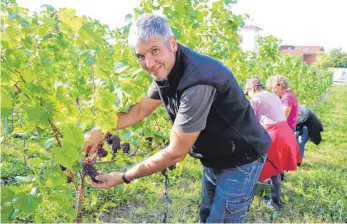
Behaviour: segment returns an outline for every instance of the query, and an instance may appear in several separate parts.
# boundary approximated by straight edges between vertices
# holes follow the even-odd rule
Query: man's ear
[[[178,46],[177,44],[177,40],[175,36],[171,36],[169,43],[170,43],[170,46],[173,52],[177,52]]]

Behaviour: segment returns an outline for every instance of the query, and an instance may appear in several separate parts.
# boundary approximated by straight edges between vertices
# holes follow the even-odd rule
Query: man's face
[[[177,50],[177,44],[176,37],[172,36],[167,44],[163,39],[157,38],[151,38],[148,42],[144,43],[140,43],[136,45],[135,49],[135,54],[137,58],[139,65],[155,79],[155,80],[160,81],[166,78],[172,69],[175,63],[175,57]]]

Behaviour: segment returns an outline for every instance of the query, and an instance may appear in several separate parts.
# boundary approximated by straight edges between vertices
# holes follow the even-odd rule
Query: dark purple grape
[[[97,152],[98,156],[101,157],[105,157],[109,154],[108,153],[104,148],[99,148]]]
[[[94,178],[98,175],[96,168],[91,164],[83,163],[83,173],[91,178],[93,182],[99,183],[99,181]]]
[[[112,134],[111,133],[107,133],[104,138],[105,141],[110,145],[111,145],[113,141],[112,142],[111,136],[112,138]]]
[[[128,154],[130,151],[130,144],[128,143],[123,143],[122,145],[121,143],[121,147],[123,152],[124,153]]]
[[[112,149],[113,155],[117,153],[117,152],[120,148],[120,144],[121,146],[120,142],[121,142],[120,138],[114,135],[111,137],[112,141]]]

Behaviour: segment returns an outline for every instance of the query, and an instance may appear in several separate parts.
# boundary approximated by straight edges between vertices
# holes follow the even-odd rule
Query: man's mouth
[[[154,69],[150,70],[150,73],[155,73],[163,66],[160,66],[156,69]]]

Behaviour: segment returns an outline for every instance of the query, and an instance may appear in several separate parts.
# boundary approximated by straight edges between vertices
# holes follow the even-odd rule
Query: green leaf
[[[50,201],[58,202],[56,203],[63,209],[71,207],[70,202],[66,200],[65,199],[65,195],[63,194],[61,194],[57,193],[59,194],[50,195],[49,200]]]
[[[54,64],[53,63],[50,58],[47,57],[42,60],[42,65],[45,67],[50,67]]]
[[[55,165],[57,166],[48,167],[44,172],[46,180],[45,185],[49,188],[56,188],[61,185],[65,183],[66,183],[66,177],[65,173],[61,170],[59,166]]]
[[[49,223],[49,221],[45,219],[40,215],[42,214],[37,214],[39,213],[35,214],[34,221],[35,219],[35,223]]]
[[[109,131],[116,127],[117,125],[118,118],[114,113],[108,112],[110,113],[98,113],[97,116],[96,121],[96,125],[100,127],[103,131]]]
[[[86,65],[91,65],[95,64],[96,60],[95,59],[92,55],[89,54],[86,60],[85,61]]]
[[[11,134],[11,135],[18,134],[27,134],[31,132],[32,132],[35,127],[35,124],[34,123],[30,123],[26,124],[28,123],[24,124],[23,123],[22,127],[15,127]]]
[[[34,105],[34,106],[29,107],[25,112],[26,112],[27,119],[32,122],[38,124],[48,124],[48,117],[46,113],[37,101]]]
[[[4,203],[1,207],[1,223],[11,223],[11,216],[12,213],[13,215],[14,209],[11,203]]]
[[[64,211],[64,213],[69,215],[72,220],[73,220],[77,217],[77,213],[75,209],[71,208],[70,209],[66,209],[66,206],[63,211]]]
[[[42,159],[38,158],[32,158],[28,160],[28,164],[32,167],[41,167]]]
[[[81,153],[81,145],[79,149],[72,146],[66,145],[68,146],[65,146],[61,149],[57,148],[53,148],[53,156],[55,160],[56,161],[63,166],[69,169],[72,169],[73,165],[77,162],[79,162]]]
[[[20,49],[14,49],[16,50],[12,51],[13,57],[14,55],[17,61],[18,59],[18,62],[25,62],[26,60],[26,55],[24,50]]]
[[[69,127],[65,127],[62,129],[63,137],[64,135],[63,141],[65,146],[65,144],[71,145],[77,148],[81,148],[84,142],[84,136],[82,131],[83,130],[79,128],[74,126],[70,126]]]
[[[15,192],[14,192],[9,188],[5,186],[1,186],[1,204],[2,204],[6,202],[12,201],[13,198],[15,194]]]
[[[101,110],[105,111],[106,112],[110,112],[113,108],[115,100],[116,102],[117,97],[116,95],[111,93],[110,90],[106,89],[98,89],[98,90],[95,95],[95,106]]]
[[[14,208],[17,209],[22,212],[26,213],[30,213],[34,211],[37,208],[38,204],[36,200],[33,196],[29,194],[29,195],[23,192],[22,192],[18,194],[13,198],[12,203]]]
[[[12,107],[11,97],[4,91],[3,92],[3,87],[1,90],[1,117],[3,118],[7,117],[11,115]]]

